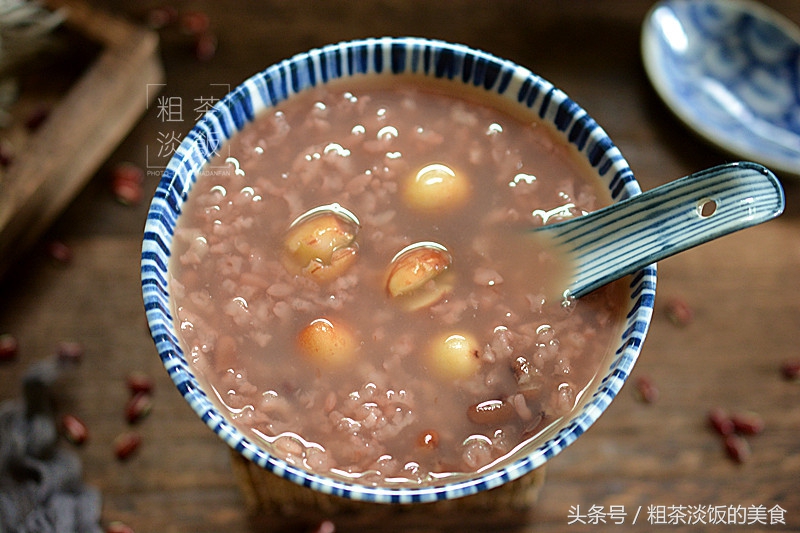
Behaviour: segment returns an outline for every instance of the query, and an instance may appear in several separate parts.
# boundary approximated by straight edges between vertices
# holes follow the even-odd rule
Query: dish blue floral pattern
[[[653,7],[645,21],[642,33],[642,52],[645,68],[657,92],[673,112],[687,125],[705,139],[726,151],[790,174],[800,174],[800,55],[800,30],[789,21],[763,5],[743,0],[664,0]]]
[[[641,192],[626,161],[606,134],[583,109],[548,82],[516,64],[461,45],[416,38],[382,38],[340,43],[301,54],[275,65],[249,79],[214,106],[187,135],[166,168],[150,206],[143,238],[141,265],[143,299],[151,333],[160,356],[176,387],[203,421],[232,448],[251,461],[291,481],[322,492],[358,500],[385,503],[414,503],[456,498],[499,486],[532,471],[563,450],[597,420],[619,391],[637,361],[652,315],[656,282],[656,265],[650,265],[632,276],[626,328],[617,343],[617,350],[597,389],[563,429],[541,444],[524,448],[512,460],[459,482],[414,488],[384,488],[359,485],[303,471],[271,455],[269,451],[231,425],[202,390],[180,346],[173,321],[168,269],[174,229],[182,208],[201,169],[223,143],[264,110],[301,91],[333,79],[371,75],[395,75],[409,72],[446,79],[458,84],[470,84],[502,95],[515,103],[535,110],[542,119],[553,124],[586,157],[616,201]]]

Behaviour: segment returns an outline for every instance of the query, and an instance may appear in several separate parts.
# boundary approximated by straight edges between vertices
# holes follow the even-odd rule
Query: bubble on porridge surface
[[[563,293],[563,297],[561,302],[561,306],[564,311],[569,314],[573,312],[577,305],[577,300],[568,290]]]
[[[467,465],[474,470],[477,470],[491,462],[494,458],[492,453],[493,443],[489,437],[482,435],[472,435],[463,442],[463,453],[462,458]]]
[[[516,174],[512,180],[507,184],[511,188],[515,188],[519,187],[523,190],[525,185],[532,185],[536,184],[537,180],[536,176],[520,172]]]
[[[471,195],[472,187],[468,176],[463,172],[441,163],[433,163],[424,166],[407,179],[404,191],[404,198],[407,205],[412,209],[424,212],[434,212],[439,215],[445,212],[452,212],[464,205]]]
[[[506,401],[498,399],[486,400],[470,406],[467,410],[467,418],[472,422],[479,425],[500,425],[510,420],[514,414],[514,409],[512,404]]]
[[[556,416],[563,416],[570,412],[574,406],[577,399],[574,387],[569,382],[562,382],[557,387],[554,393],[554,400],[551,406],[552,414]]]
[[[574,215],[575,204],[571,202],[566,203],[548,210],[542,209],[536,209],[531,212],[534,221],[540,221],[541,224],[547,224],[551,222],[554,222],[573,217]]]

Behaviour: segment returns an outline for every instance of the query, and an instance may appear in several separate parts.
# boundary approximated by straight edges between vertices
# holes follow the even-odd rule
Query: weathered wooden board
[[[157,92],[147,89],[163,80],[163,70],[158,54],[158,34],[90,8],[78,1],[49,1],[51,7],[64,7],[67,12],[66,28],[98,43],[100,51],[96,58],[55,104],[44,123],[26,139],[24,149],[18,154],[0,181],[0,276],[43,233],[83,187],[147,109],[148,101]]]

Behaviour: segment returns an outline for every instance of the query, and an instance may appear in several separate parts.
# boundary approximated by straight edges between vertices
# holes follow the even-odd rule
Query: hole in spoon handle
[[[712,216],[716,213],[717,209],[717,203],[714,199],[708,198],[703,198],[698,202],[697,209],[698,216],[701,218],[708,218]]]
[[[585,216],[542,228],[569,257],[575,267],[575,278],[568,291],[573,297],[580,297],[605,284],[660,260],[724,235],[768,221],[782,213],[785,203],[783,189],[774,174],[764,167],[755,163],[741,162],[715,167],[692,174]]]

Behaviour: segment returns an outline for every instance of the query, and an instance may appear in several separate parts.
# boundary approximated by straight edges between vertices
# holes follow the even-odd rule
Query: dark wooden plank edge
[[[104,47],[98,57],[53,110],[44,124],[30,140],[24,155],[9,168],[0,196],[0,276],[7,272],[24,251],[29,249],[86,184],[141,117],[158,91],[147,86],[162,83],[164,72],[158,53],[158,34],[105,13],[94,11],[80,1],[49,1],[48,6],[67,8],[67,25]],[[101,118],[89,121],[87,117]]]

